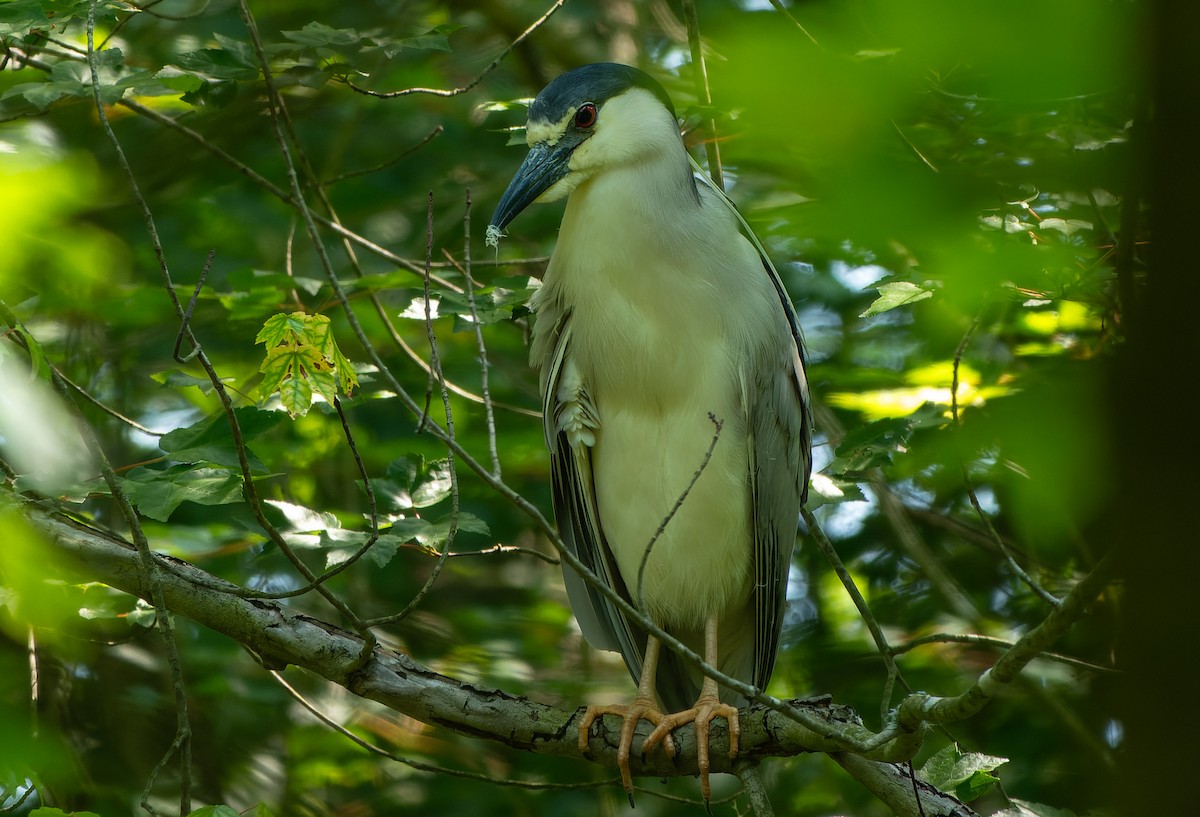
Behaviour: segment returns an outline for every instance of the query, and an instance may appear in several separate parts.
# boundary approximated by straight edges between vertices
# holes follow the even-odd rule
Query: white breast
[[[741,377],[752,348],[779,327],[749,323],[739,315],[775,315],[773,291],[755,250],[739,235],[730,213],[711,199],[665,218],[653,206],[656,191],[639,190],[640,179],[661,176],[653,173],[613,172],[592,180],[573,192],[539,301],[554,299],[571,312],[570,361],[593,399],[599,422],[592,453],[598,508],[605,533],[632,597],[637,598],[638,571],[647,547],[703,463],[717,428],[710,415],[723,425],[709,462],[655,543],[645,569],[642,589],[652,615],[666,626],[699,627],[708,615],[744,603],[750,590],[751,524]],[[709,263],[684,265],[679,259],[701,257]]]

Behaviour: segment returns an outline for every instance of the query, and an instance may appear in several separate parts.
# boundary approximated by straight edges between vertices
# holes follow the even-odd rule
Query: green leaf
[[[122,482],[122,486],[141,514],[164,523],[185,500],[204,505],[218,505],[236,503],[243,501],[243,483],[240,475],[226,469],[203,468],[182,465],[163,470],[156,470],[138,467],[132,470]]]
[[[395,460],[388,465],[384,478],[371,483],[377,497],[389,501],[397,510],[428,507],[441,501],[450,494],[451,485],[448,459],[439,459],[427,462],[422,455],[409,455]]]
[[[402,47],[411,49],[451,51],[452,50],[448,41],[448,35],[462,27],[458,25],[441,25],[422,35],[402,39],[398,42]]]
[[[903,450],[913,430],[914,423],[909,417],[884,419],[851,429],[843,438],[836,450],[835,460],[824,470],[830,476],[858,476],[872,468],[890,464],[895,454]]]
[[[203,79],[213,81],[246,81],[258,79],[259,69],[257,63],[246,58],[241,49],[231,50],[212,48],[206,48],[180,54],[177,63],[177,67],[188,73],[196,75]]]
[[[231,807],[224,805],[212,805],[205,806],[190,812],[189,817],[241,817],[241,813]]]
[[[214,390],[211,380],[207,377],[199,377],[177,369],[168,369],[150,375],[151,379],[165,386],[180,389],[192,387],[196,387],[204,394],[211,394]],[[222,378],[223,383],[232,382],[232,378]]]
[[[1010,807],[995,813],[992,817],[1075,817],[1075,813],[1069,810],[1057,808],[1042,804],[1009,797]]]
[[[220,80],[218,81],[203,81],[194,91],[189,91],[181,96],[181,100],[196,107],[211,106],[217,108],[222,108],[230,104],[237,95],[237,82],[233,80]]]
[[[837,504],[848,502],[865,501],[865,497],[859,484],[855,481],[836,478],[832,478],[824,474],[818,473],[812,475],[808,500],[805,507],[811,510],[827,505]]]
[[[906,281],[895,281],[876,285],[879,296],[859,317],[869,317],[932,297],[933,293],[933,288],[929,286],[922,286]]]
[[[188,427],[174,430],[163,436],[159,441],[159,447],[177,461],[190,462],[201,461],[217,465],[240,468],[240,463],[230,424],[223,411],[205,418]],[[244,441],[252,438],[274,427],[282,418],[278,412],[264,411],[254,407],[241,407],[233,410]],[[248,449],[246,454],[252,468],[256,471],[264,473],[269,469]]]
[[[65,812],[57,808],[49,807],[40,807],[29,812],[29,817],[101,817],[101,815],[88,811],[81,811]]]
[[[520,288],[509,288],[498,284],[477,290],[474,294],[475,309],[474,316],[480,324],[486,326],[530,314],[527,304],[536,287],[530,285],[529,279],[522,279]],[[443,293],[438,310],[443,314],[454,314],[460,319],[455,322],[456,332],[470,328],[473,323],[470,304],[464,293]]]
[[[314,297],[326,283],[321,279],[302,276],[293,276],[282,272],[243,267],[232,271],[228,275],[229,285],[234,289],[247,291],[270,287],[282,294],[294,289]]]
[[[314,47],[351,45],[360,42],[364,39],[364,35],[353,29],[347,28],[338,29],[316,22],[310,22],[300,30],[285,30],[281,32],[285,38],[302,45]]]
[[[75,19],[82,20],[88,15],[89,0],[4,0],[0,5],[0,35],[7,37],[11,34],[21,38],[33,31],[41,31],[58,28]],[[97,22],[106,22],[115,18],[116,4],[109,2],[98,2],[96,10]]]
[[[970,802],[984,795],[999,783],[999,778],[987,771],[976,771],[965,781],[955,787],[955,797],[964,802]]]
[[[956,744],[950,744],[931,756],[917,773],[918,777],[942,791],[955,794],[961,800],[968,801],[978,798],[999,782],[993,773],[999,766],[1008,762],[1007,758],[986,755],[978,753],[961,753]]]

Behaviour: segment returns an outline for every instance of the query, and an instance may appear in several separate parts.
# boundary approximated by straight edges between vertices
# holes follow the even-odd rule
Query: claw
[[[620,740],[618,746],[618,766],[621,776],[622,784],[629,798],[631,807],[634,805],[632,776],[629,763],[633,740],[638,722],[644,719],[654,724],[656,733],[661,723],[669,716],[661,712],[652,700],[640,696],[629,706],[588,706],[580,726],[578,746],[585,756],[589,754],[588,741],[590,728],[597,719],[605,715],[615,715],[623,719]],[[675,747],[668,735],[668,741],[664,744],[664,748],[672,758],[675,752]],[[642,745],[642,758],[653,745],[648,739]]]
[[[736,756],[740,730],[738,710],[731,705],[719,702],[715,692],[704,690],[692,708],[666,716],[659,722],[643,744],[643,752],[662,740],[666,749],[671,730],[687,723],[694,724],[697,743],[697,761],[699,770],[702,796],[707,805],[711,795],[711,788],[709,780],[710,761],[709,752],[709,728],[712,720],[723,717],[729,725],[730,748],[729,755],[731,759]],[[675,756],[673,743],[667,751],[670,756]]]

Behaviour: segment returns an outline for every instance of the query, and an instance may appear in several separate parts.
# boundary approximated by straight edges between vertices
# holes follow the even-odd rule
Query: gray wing
[[[791,301],[777,272],[756,236],[731,200],[693,163],[698,181],[714,192],[736,218],[747,238],[756,249],[778,299],[782,317],[778,342],[760,347],[743,376],[743,404],[746,420],[749,472],[752,503],[754,589],[752,599],[754,622],[753,684],[762,690],[772,674],[782,629],[788,574],[802,505],[806,501],[811,467],[812,412],[806,373],[807,358],[802,334]]]
[[[801,506],[806,499],[811,463],[811,416],[803,344],[792,307],[779,283],[781,305],[788,318],[790,335],[782,349],[775,344],[753,363],[744,380],[749,470],[752,501],[754,591],[752,597],[754,619],[754,686],[764,689],[772,673],[782,629],[788,576]],[[778,277],[764,256],[764,266],[778,283]]]
[[[570,312],[550,300],[538,306],[537,321],[553,328],[550,332],[536,332],[531,355],[541,367],[544,433],[550,455],[552,499],[559,532],[565,544],[594,574],[628,601],[630,597],[601,528],[594,491],[589,434],[599,426],[586,384],[580,381],[572,365],[570,352],[571,338]],[[620,651],[635,682],[640,675],[647,632],[629,621],[612,602],[564,562],[564,581],[571,607],[585,638],[596,649]]]

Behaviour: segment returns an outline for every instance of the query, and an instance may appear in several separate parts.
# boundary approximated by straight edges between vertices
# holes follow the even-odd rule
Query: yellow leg
[[[719,702],[717,682],[705,676],[700,694],[691,709],[665,716],[658,721],[655,729],[643,744],[643,752],[648,751],[658,741],[670,741],[670,732],[678,726],[693,722],[695,728],[702,795],[706,805],[711,798],[711,789],[709,779],[709,725],[714,718],[724,717],[729,725],[730,760],[736,756],[740,734],[738,711],[735,707]],[[706,663],[717,667],[717,619],[710,616],[705,625],[705,641],[704,658]],[[675,754],[672,746],[668,751],[671,756]]]
[[[587,753],[590,727],[596,719],[609,714],[623,717],[623,722],[618,750],[618,763],[623,785],[633,806],[633,786],[629,763],[634,734],[638,721],[644,719],[655,725],[656,734],[667,718],[655,702],[655,681],[658,658],[661,646],[656,637],[650,636],[647,643],[637,695],[633,703],[627,706],[589,706],[584,714],[579,733],[579,748],[582,753]],[[663,742],[665,751],[672,758],[675,754],[675,747],[668,730],[665,739],[661,738],[653,742]],[[653,745],[648,739],[643,745],[643,754]]]

